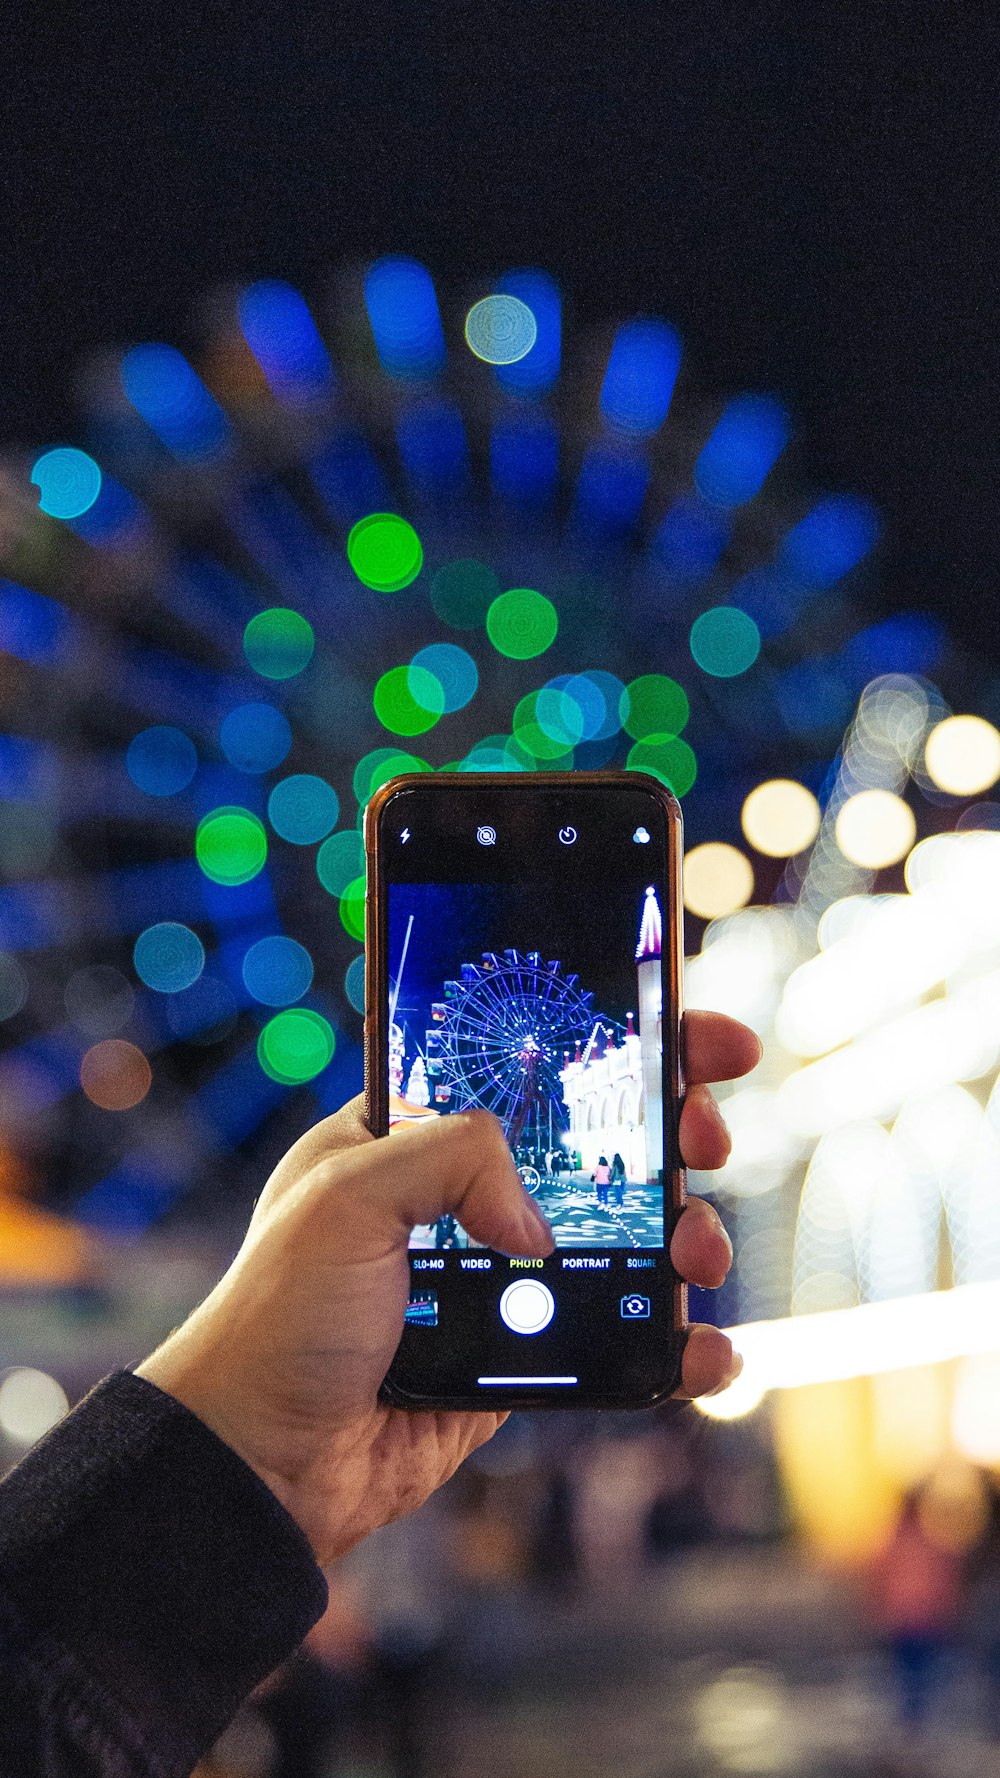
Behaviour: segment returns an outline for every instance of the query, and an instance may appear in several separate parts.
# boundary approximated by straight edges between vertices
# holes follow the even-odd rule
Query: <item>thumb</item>
[[[402,1240],[415,1225],[433,1222],[444,1213],[453,1213],[472,1238],[502,1252],[523,1257],[545,1257],[555,1250],[552,1228],[522,1186],[500,1123],[492,1114],[478,1109],[396,1127],[387,1139],[375,1141],[344,1156],[350,1169],[352,1196],[384,1230],[387,1217]]]

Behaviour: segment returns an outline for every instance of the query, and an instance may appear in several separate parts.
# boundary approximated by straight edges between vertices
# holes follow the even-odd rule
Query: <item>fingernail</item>
[[[730,1151],[732,1147],[732,1138],[727,1124],[717,1101],[712,1095],[710,1101],[717,1123],[726,1138]]]
[[[732,1261],[734,1254],[733,1243],[723,1222],[717,1211],[714,1211],[718,1229],[727,1246],[730,1261]]]

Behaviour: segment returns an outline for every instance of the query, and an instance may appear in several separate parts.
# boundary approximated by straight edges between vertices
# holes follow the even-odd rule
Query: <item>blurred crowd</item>
[[[329,1573],[330,1608],[297,1655],[264,1682],[200,1771],[200,1778],[459,1778],[485,1769],[486,1741],[509,1774],[653,1773],[688,1778],[744,1772],[895,1775],[1000,1770],[1000,1622],[1000,1488],[991,1474],[952,1461],[905,1495],[895,1523],[870,1557],[834,1571],[805,1546],[790,1519],[764,1415],[729,1425],[670,1411],[646,1417],[514,1416],[423,1511],[376,1534]]]

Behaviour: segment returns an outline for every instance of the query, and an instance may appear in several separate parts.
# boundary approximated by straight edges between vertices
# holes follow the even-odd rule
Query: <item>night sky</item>
[[[565,283],[572,326],[653,309],[679,325],[706,389],[770,388],[790,402],[799,424],[804,479],[872,496],[887,515],[883,607],[931,604],[974,646],[997,645],[993,610],[998,573],[994,434],[1000,352],[996,289],[1000,18],[984,7],[677,4],[509,3],[502,9],[410,0],[192,6],[71,4],[20,10],[5,22],[4,253],[0,332],[0,442],[33,444],[73,437],[74,370],[85,351],[150,336],[197,343],[199,301],[216,281],[273,274],[313,287],[344,257],[413,251],[445,280],[541,261]]]
[[[524,953],[537,948],[544,962],[559,960],[562,975],[577,973],[579,993],[593,992],[593,1012],[623,1022],[627,1010],[638,1011],[635,955],[645,889],[640,872],[617,867],[608,877],[597,880],[568,879],[564,892],[554,894],[550,884],[503,885],[463,884],[393,885],[390,890],[390,973],[395,973],[411,911],[415,916],[400,995],[398,1020],[410,1026],[406,1063],[411,1060],[413,1039],[422,1045],[431,1002],[444,998],[444,981],[459,978],[462,962],[480,963],[484,949],[502,951],[509,945]]]

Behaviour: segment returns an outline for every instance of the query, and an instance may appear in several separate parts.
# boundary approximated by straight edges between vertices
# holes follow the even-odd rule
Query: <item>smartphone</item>
[[[680,1036],[682,967],[681,872],[682,822],[678,801],[658,779],[631,771],[539,773],[419,774],[390,780],[366,807],[366,1090],[368,1125],[379,1138],[400,1124],[484,1107],[499,1118],[523,1182],[552,1224],[557,1250],[544,1261],[513,1258],[477,1245],[450,1214],[411,1232],[411,1290],[402,1340],[382,1389],[385,1398],[413,1409],[637,1408],[658,1403],[678,1386],[686,1328],[686,1289],[671,1265],[668,1244],[686,1194],[677,1133],[683,1087]]]

